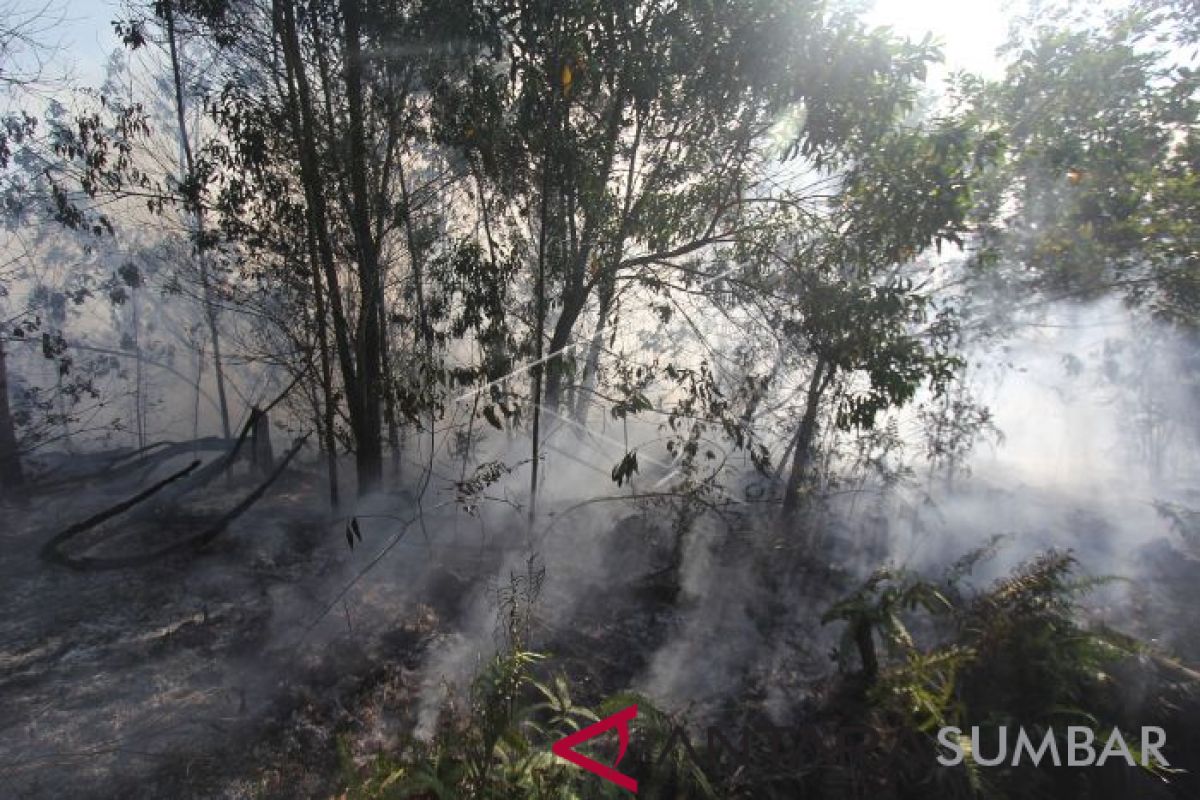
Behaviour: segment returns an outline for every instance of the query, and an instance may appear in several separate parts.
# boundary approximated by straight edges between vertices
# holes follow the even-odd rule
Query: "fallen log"
[[[306,442],[308,434],[296,441],[269,477],[239,503],[220,517],[214,524],[199,534],[147,553],[130,556],[108,557],[70,556],[58,549],[63,543],[130,508],[147,498],[172,481],[182,477],[193,470],[200,462],[195,462],[182,472],[174,475],[130,500],[70,528],[53,538],[42,548],[41,555],[44,560],[80,571],[100,571],[142,566],[183,551],[199,552],[227,529],[229,525],[261,499],[282,474]]]
[[[260,500],[281,475],[309,438],[309,433],[297,440],[271,474],[252,492],[240,503],[220,518],[215,525],[189,542],[180,543],[180,545],[189,545],[198,549],[207,545],[229,526],[238,517]]]
[[[157,517],[163,506],[176,504],[192,493],[207,486],[217,477],[228,472],[235,462],[247,438],[252,431],[259,413],[257,409],[253,409],[250,416],[236,440],[232,440],[232,446],[228,447],[231,440],[218,440],[226,444],[226,453],[210,462],[194,474],[190,479],[163,495],[156,506],[141,509],[133,515],[133,521],[146,521]]]
[[[292,382],[264,408],[252,408],[249,416],[228,453],[224,456],[208,464],[186,483],[167,495],[164,500],[168,502],[177,502],[192,492],[206,486],[221,474],[227,474],[237,460],[247,440],[253,432],[261,419],[282,402],[309,370],[305,369]]]
[[[235,442],[219,437],[207,437],[197,440],[181,442],[159,442],[141,449],[109,456],[105,459],[96,459],[105,466],[86,473],[71,475],[48,481],[41,480],[31,483],[26,490],[35,494],[48,493],[78,485],[92,483],[97,481],[110,482],[134,472],[152,467],[176,456],[190,454],[200,451],[225,451],[231,448]]]
[[[201,462],[195,460],[190,465],[134,496],[62,531],[47,542],[38,553],[42,559],[53,563],[68,564],[68,557],[61,553],[59,549],[66,542],[114,517],[119,515],[148,499],[170,484],[185,477],[197,468]]]
[[[101,463],[102,467],[86,473],[62,476],[56,479],[32,482],[25,488],[28,494],[44,494],[98,481],[109,482],[143,469],[149,469],[173,457],[203,451],[224,451],[224,455],[214,460],[194,474],[190,480],[165,495],[162,500],[167,503],[177,502],[193,491],[208,485],[214,478],[229,471],[239,456],[247,440],[261,427],[267,414],[284,400],[305,374],[305,369],[263,409],[253,409],[236,440],[214,436],[179,442],[158,442],[145,447],[112,454],[97,454],[81,457]]]

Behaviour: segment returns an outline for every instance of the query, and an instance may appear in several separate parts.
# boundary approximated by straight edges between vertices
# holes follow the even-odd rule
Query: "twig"
[[[316,627],[365,575],[369,573],[391,550],[400,543],[419,515],[414,515],[403,522],[400,529],[380,552],[375,555],[337,594],[305,628],[301,636],[297,641],[295,646],[298,647]]]

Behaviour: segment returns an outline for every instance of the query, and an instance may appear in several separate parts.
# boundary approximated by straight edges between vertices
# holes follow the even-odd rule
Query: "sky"
[[[67,0],[63,5],[64,24],[59,39],[64,51],[65,60],[74,66],[76,75],[86,84],[97,85],[103,80],[103,69],[108,54],[120,44],[113,32],[111,22],[120,15],[120,3],[112,0]]]
[[[947,69],[970,71],[997,78],[996,49],[1007,39],[1009,15],[1005,11],[1011,0],[878,0],[873,10],[866,15],[869,22],[893,28],[897,34],[918,40],[930,31],[942,44]]]
[[[994,50],[1006,39],[1007,17],[1003,9],[1009,0],[878,0],[866,19],[872,24],[889,26],[901,35],[919,39],[928,31],[943,43],[947,68],[995,74]],[[115,0],[67,0],[63,5],[66,22],[58,36],[67,57],[76,66],[76,75],[86,83],[96,84],[100,82],[107,52],[117,45],[110,21],[119,14],[120,3]],[[39,0],[17,0],[27,6]]]

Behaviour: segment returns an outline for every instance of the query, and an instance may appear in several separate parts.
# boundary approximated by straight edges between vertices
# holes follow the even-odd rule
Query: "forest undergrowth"
[[[595,637],[559,636],[538,627],[541,574],[533,563],[496,592],[498,649],[461,691],[447,685],[435,728],[419,736],[403,732],[374,755],[356,748],[352,729],[340,736],[341,794],[348,798],[616,798],[625,791],[550,754],[554,741],[636,704],[629,750],[619,762],[621,772],[638,777],[638,795],[655,798],[1023,798],[1192,797],[1196,789],[1196,758],[1190,750],[1200,698],[1200,677],[1170,654],[1101,620],[1089,601],[1121,581],[1084,575],[1070,552],[1045,551],[993,582],[971,582],[972,571],[1004,545],[997,539],[930,576],[884,565],[861,581],[830,571],[775,567],[775,579],[824,583],[806,590],[807,597],[834,597],[816,623],[838,633],[822,677],[797,683],[783,704],[768,701],[761,674],[748,669],[745,684],[713,709],[665,708],[629,685],[660,638],[653,617],[668,626],[676,596],[669,586],[622,585],[623,592],[642,590],[637,604],[611,603],[604,609],[610,620]],[[1120,730],[1140,765],[1136,731],[1144,725],[1162,726],[1173,745],[1165,751],[1170,768],[1112,763],[1098,769],[976,765],[966,733],[959,739],[967,754],[960,766],[941,767],[936,732],[948,726],[985,729],[982,747],[994,755],[1000,726],[1027,731],[1036,743],[1051,729],[1060,740],[1068,725],[1089,727],[1101,743]],[[617,760],[617,737],[610,731],[582,751],[606,765]],[[785,637],[796,619],[772,619],[768,608],[759,621],[772,637]],[[586,667],[593,654],[608,653],[627,667],[613,673]]]

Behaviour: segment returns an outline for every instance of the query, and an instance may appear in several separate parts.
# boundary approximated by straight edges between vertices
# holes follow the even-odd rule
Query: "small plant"
[[[1086,797],[1088,789],[1071,773],[1046,771],[1027,764],[983,771],[979,768],[966,742],[960,740],[966,756],[960,769],[936,769],[935,736],[944,727],[995,729],[1001,726],[1041,733],[1079,724],[1091,727],[1101,742],[1128,720],[1114,690],[1113,668],[1142,650],[1136,640],[1105,628],[1085,626],[1080,598],[1111,579],[1078,577],[1076,560],[1068,553],[1052,551],[1036,557],[984,590],[970,590],[960,583],[976,564],[996,552],[995,540],[952,565],[941,586],[891,569],[878,570],[860,588],[826,612],[823,621],[847,623],[837,658],[844,668],[850,653],[857,653],[865,682],[851,683],[864,706],[854,712],[900,755],[899,764],[928,765],[922,769],[902,769],[878,778],[903,785],[937,785],[936,797]],[[928,642],[917,642],[905,622],[905,615],[924,612]],[[836,770],[837,754],[826,754],[825,771]],[[833,692],[826,702],[845,703],[846,695]],[[877,652],[876,637],[887,646]]]
[[[909,653],[915,649],[914,641],[901,617],[903,612],[921,608],[933,613],[949,610],[951,604],[934,585],[890,568],[881,568],[871,575],[861,588],[829,609],[821,618],[823,625],[842,620],[846,625],[842,643],[837,652],[839,663],[845,668],[848,653],[853,649],[857,651],[862,669],[862,676],[868,685],[876,681],[880,666],[875,640],[878,635],[891,650]]]
[[[366,778],[345,767],[346,800],[509,800],[517,798],[540,800],[609,800],[623,796],[623,790],[555,757],[550,749],[554,742],[631,704],[638,704],[640,714],[633,725],[642,751],[622,761],[622,766],[651,777],[641,792],[642,797],[692,797],[716,800],[717,796],[686,750],[666,748],[676,723],[643,697],[623,693],[607,699],[596,710],[577,702],[567,674],[546,671],[547,656],[529,647],[545,571],[531,558],[522,573],[510,575],[508,584],[496,590],[498,649],[472,680],[464,704],[456,703],[452,694],[444,704],[435,733],[429,741],[409,740],[399,751],[377,759]],[[343,765],[351,762],[345,741],[338,743]],[[667,753],[660,765],[649,759],[650,753]],[[615,754],[606,752],[596,758],[612,763]],[[592,745],[606,751],[604,739]]]
[[[1113,690],[1112,667],[1142,649],[1135,640],[1107,629],[1086,627],[1079,598],[1106,580],[1081,577],[1070,553],[1044,553],[983,590],[964,586],[964,577],[998,549],[995,540],[953,564],[937,582],[897,569],[880,569],[824,615],[824,623],[846,623],[838,658],[840,669],[801,716],[821,726],[819,736],[783,741],[784,751],[747,749],[742,760],[725,758],[680,736],[680,721],[660,711],[647,698],[622,692],[593,707],[580,703],[568,675],[548,669],[548,657],[528,646],[543,575],[533,560],[497,594],[500,647],[473,680],[462,705],[448,698],[432,740],[412,742],[376,762],[367,778],[347,772],[347,800],[471,798],[481,800],[597,800],[623,797],[623,790],[553,756],[552,743],[631,704],[639,706],[631,727],[636,744],[620,763],[621,772],[638,777],[640,798],[819,798],[916,797],[963,798],[1088,797],[1089,788],[1074,771],[1043,769],[1029,763],[984,769],[977,763],[968,737],[957,740],[965,755],[959,767],[939,767],[937,735],[943,728],[1024,728],[1038,737],[1069,725],[1089,725],[1100,741],[1129,722]],[[612,765],[616,750],[613,736],[585,744],[595,759]],[[855,655],[862,669],[849,669]]]

